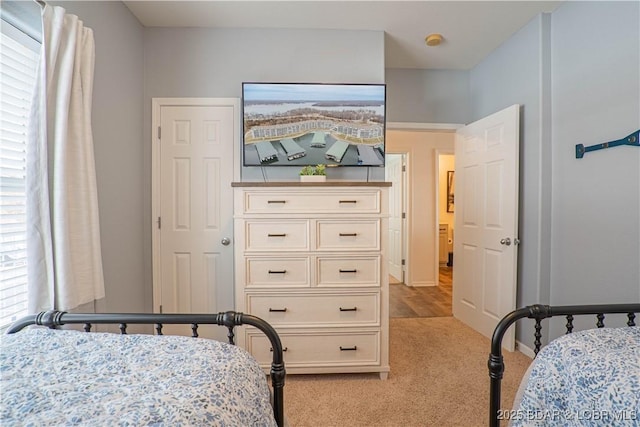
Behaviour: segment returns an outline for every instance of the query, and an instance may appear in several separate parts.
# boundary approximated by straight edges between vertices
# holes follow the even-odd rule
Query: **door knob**
[[[511,239],[507,237],[500,240],[500,243],[503,245],[510,246],[511,244]]]
[[[230,239],[226,237],[224,237],[221,241],[222,245],[226,246],[230,244]]]

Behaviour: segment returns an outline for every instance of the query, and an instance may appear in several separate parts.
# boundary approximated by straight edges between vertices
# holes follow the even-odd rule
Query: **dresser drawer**
[[[246,221],[245,225],[246,229],[245,234],[246,238],[245,251],[249,252],[254,251],[309,251],[309,245],[308,233],[309,225],[308,221],[304,220],[260,221],[257,220],[253,221]]]
[[[247,257],[245,260],[245,266],[246,270],[245,275],[247,288],[256,287],[276,287],[285,286],[310,287],[310,278],[309,257],[275,257],[271,258],[263,257]]]
[[[330,220],[318,220],[316,224],[317,250],[321,251],[332,250],[348,251],[367,250],[380,250],[380,223],[378,219],[372,219],[370,220],[344,221]]]
[[[308,326],[357,325],[378,325],[380,321],[379,303],[379,292],[352,294],[330,294],[306,292],[293,295],[265,295],[248,293],[246,299],[246,312],[259,317],[265,320],[274,326],[283,325]]]
[[[287,368],[314,366],[312,367],[339,365],[376,365],[380,363],[379,355],[380,337],[378,331],[364,332],[314,332],[306,331],[302,332],[278,330],[282,345],[285,364]],[[247,329],[247,349],[262,366],[269,366],[272,360],[271,345],[266,337],[253,329]]]
[[[346,191],[307,190],[299,191],[292,189],[283,192],[272,191],[244,192],[244,213],[248,214],[285,213],[310,213],[314,214],[321,213],[380,213],[380,190]]]
[[[380,256],[373,256],[371,257],[317,257],[317,287],[330,286],[380,286]]]

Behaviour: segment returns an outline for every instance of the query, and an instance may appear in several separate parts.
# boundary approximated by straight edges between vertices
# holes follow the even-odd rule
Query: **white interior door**
[[[497,323],[502,317],[515,309],[516,297],[518,219],[518,202],[519,104],[505,109],[457,130],[455,145],[455,169],[456,173],[454,258],[455,268],[453,279],[453,315],[486,336],[491,337]],[[515,346],[515,328],[510,328],[503,341],[506,350],[514,351]]]
[[[404,203],[403,196],[404,192],[403,179],[403,154],[387,154],[385,162],[385,179],[393,184],[389,190],[389,229],[388,238],[389,257],[388,268],[389,274],[399,282],[404,282],[402,261],[404,244],[403,233],[403,212]]]
[[[230,184],[234,177],[235,108],[231,105],[161,105],[157,109],[158,137],[155,160],[154,187],[156,222],[154,253],[154,311],[166,313],[214,313],[233,309],[233,192]],[[226,335],[222,328],[208,326],[198,331],[201,336],[217,337]],[[191,334],[189,327],[173,327],[164,333]]]

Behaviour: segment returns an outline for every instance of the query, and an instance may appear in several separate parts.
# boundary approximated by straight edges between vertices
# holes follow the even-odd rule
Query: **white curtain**
[[[67,14],[64,8],[47,5],[42,10],[43,24],[42,49],[32,112],[27,152],[27,242],[29,311],[33,313],[50,309],[69,310],[105,297],[100,242],[97,193],[91,122],[91,111],[95,55],[93,33],[74,15]]]

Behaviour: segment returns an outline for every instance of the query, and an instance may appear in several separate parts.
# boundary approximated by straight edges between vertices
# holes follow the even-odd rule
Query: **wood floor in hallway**
[[[416,317],[443,317],[452,316],[452,267],[440,266],[439,279],[439,286],[419,287],[409,287],[390,277],[389,288],[390,288],[389,309],[391,318]]]

